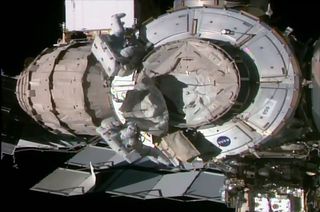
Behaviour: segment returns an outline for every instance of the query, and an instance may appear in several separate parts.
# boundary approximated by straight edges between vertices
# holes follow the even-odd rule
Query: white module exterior
[[[122,19],[125,27],[131,27],[134,23],[134,0],[65,0],[66,24],[66,29],[69,31],[83,31],[96,30],[109,29],[111,24],[111,16],[117,13],[124,13],[127,15]]]

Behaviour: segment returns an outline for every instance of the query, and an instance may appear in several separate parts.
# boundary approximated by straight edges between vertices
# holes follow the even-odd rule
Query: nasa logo
[[[219,146],[225,147],[230,145],[231,141],[231,139],[229,137],[225,136],[220,136],[219,138],[218,136],[217,142]]]

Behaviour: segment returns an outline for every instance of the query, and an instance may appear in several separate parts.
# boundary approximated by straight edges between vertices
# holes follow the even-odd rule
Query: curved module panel
[[[311,63],[312,61],[312,81],[313,85],[312,94],[312,111],[314,120],[318,130],[320,131],[320,40],[319,38],[315,44],[313,57]]]
[[[170,122],[172,126],[181,127],[198,127],[211,123],[220,118],[231,109],[237,99],[240,88],[240,78],[239,71],[233,60],[224,50],[208,41],[204,41],[197,39],[188,39],[184,40],[171,42],[156,48],[144,62],[144,69],[142,73],[152,78],[166,100],[168,108],[170,112]]]
[[[18,80],[16,90],[16,94],[20,105],[32,118],[43,126],[49,128],[52,132],[70,135],[96,135],[95,129],[100,123],[102,119],[111,116],[113,113],[109,102],[108,91],[101,76],[103,70],[101,66],[91,54],[91,43],[72,43],[68,45],[44,50],[21,74]]]
[[[146,25],[144,29],[145,38],[156,47],[164,45],[169,42],[185,40],[190,38],[209,41],[219,46],[224,49],[226,43],[249,57],[254,64],[256,70],[250,70],[252,72],[256,71],[258,76],[258,91],[246,108],[239,113],[234,114],[231,119],[218,124],[209,125],[200,127],[198,131],[202,133],[206,139],[222,150],[218,157],[223,157],[227,155],[231,155],[240,154],[264,143],[270,139],[281,130],[284,125],[289,121],[292,116],[299,101],[300,81],[300,70],[297,61],[287,43],[277,32],[258,20],[257,18],[243,12],[214,8],[193,8],[178,11],[164,15]],[[238,55],[232,54],[233,61],[237,61]],[[245,79],[240,74],[240,78]],[[246,88],[242,87],[240,91]]]

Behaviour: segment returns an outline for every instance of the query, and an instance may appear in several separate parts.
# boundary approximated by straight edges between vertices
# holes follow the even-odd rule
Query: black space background
[[[234,211],[227,209],[222,205],[210,202],[192,203],[179,203],[167,200],[140,201],[126,198],[107,199],[104,195],[96,194],[83,197],[71,198],[65,198],[28,191],[30,187],[56,168],[57,165],[62,164],[68,156],[54,153],[46,153],[30,152],[28,153],[17,153],[16,158],[19,168],[17,169],[12,166],[10,158],[5,158],[1,163],[1,184],[0,188],[1,194],[0,200],[1,206],[1,210],[5,208],[14,209],[41,209],[45,210],[58,209],[62,210],[67,208],[82,207],[85,209],[109,211],[119,210],[148,211],[157,209],[161,210],[218,211]],[[0,25],[1,29],[0,62],[0,68],[10,75],[17,75],[23,69],[24,58],[37,56],[44,48],[52,46],[61,35],[60,29],[60,25],[64,20],[64,0],[53,0],[51,1],[1,1],[0,6]],[[280,0],[272,0],[274,15],[272,19],[272,23],[276,24],[281,31],[287,26],[293,27],[296,37],[302,41],[306,41],[310,37],[317,38],[320,33],[319,15],[320,11],[316,1]],[[156,16],[150,13],[150,7],[156,9],[156,13],[160,14],[171,6],[171,0],[141,0],[145,8],[143,11],[143,17]]]

